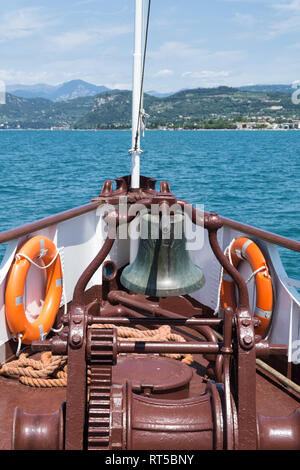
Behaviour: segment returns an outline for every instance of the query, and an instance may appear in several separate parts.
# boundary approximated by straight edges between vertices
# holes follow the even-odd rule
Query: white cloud
[[[267,31],[267,37],[273,38],[280,35],[293,33],[295,32],[299,32],[300,26],[300,0],[290,0],[285,2],[277,3],[272,5],[279,15],[278,19],[272,23]]]
[[[230,61],[236,61],[243,57],[243,51],[235,50],[220,50],[212,51],[205,49],[201,49],[185,42],[174,41],[170,41],[162,44],[158,50],[154,51],[150,51],[148,55],[152,59],[164,61],[175,60],[181,59],[181,63],[185,62],[191,63],[191,61],[202,62],[207,61],[207,62],[223,60]]]
[[[4,14],[0,19],[1,23],[0,34],[0,42],[5,42],[17,39],[23,39],[43,31],[49,26],[55,23],[52,19],[39,16],[39,8],[24,8],[17,10]]]
[[[235,22],[242,25],[242,26],[251,27],[255,24],[256,20],[254,16],[250,14],[242,14],[237,12],[236,14],[235,12],[234,20]]]
[[[126,90],[130,90],[132,87],[132,83],[104,83],[104,87],[105,86],[108,88],[113,89]]]
[[[182,73],[181,78],[184,79],[185,85],[187,87],[200,87],[198,86],[207,87],[215,87],[219,86],[223,84],[228,84],[228,78],[232,74],[228,71],[219,71],[204,70],[200,71],[193,72],[189,71]]]
[[[132,27],[127,25],[122,26],[108,27],[102,28],[82,30],[71,31],[67,31],[49,39],[51,45],[62,50],[68,50],[76,48],[80,46],[85,46],[90,43],[93,44],[98,43],[102,43],[105,41],[110,40],[115,37],[133,32],[132,31]]]
[[[300,27],[300,15],[292,15],[292,16],[286,19],[275,22],[272,24],[266,34],[266,37],[272,38],[279,35],[287,34],[299,31]]]
[[[273,5],[273,7],[279,9],[289,11],[300,11],[300,0],[293,0],[286,3],[287,2]]]
[[[188,57],[200,54],[203,51],[188,44],[183,42],[175,41],[167,41],[160,46],[158,50],[154,51],[149,51],[148,56],[157,59],[162,59],[166,57]]]
[[[222,71],[218,72],[210,71],[202,71],[198,72],[184,72],[182,75],[183,78],[202,79],[213,78],[211,79],[222,77],[227,77],[230,75],[229,71]]]
[[[80,0],[76,2],[76,5],[84,5],[94,3],[98,0]]]
[[[164,77],[172,76],[174,73],[174,71],[169,69],[164,69],[160,70],[156,73],[154,75],[155,78]]]
[[[25,84],[32,84],[41,83],[49,81],[49,73],[41,71],[39,72],[30,72],[22,70],[10,69],[0,69],[0,80],[8,84],[13,84],[18,83]]]
[[[296,43],[294,43],[289,45],[289,46],[286,47],[291,50],[300,49],[300,42]]]
[[[84,45],[92,40],[92,36],[89,32],[83,31],[68,31],[70,32],[65,32],[51,39],[52,44],[60,49],[72,49],[81,45]]]

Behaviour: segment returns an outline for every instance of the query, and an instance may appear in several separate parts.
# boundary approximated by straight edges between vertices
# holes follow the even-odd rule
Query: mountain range
[[[30,85],[15,84],[6,86],[7,92],[22,98],[44,98],[55,102],[64,101],[80,97],[93,96],[109,91],[113,91],[111,89],[101,85],[95,85],[82,80],[73,80],[57,85],[38,84]],[[239,90],[246,91],[269,92],[275,92],[292,93],[292,86],[283,84],[275,85],[251,85],[238,87]],[[153,90],[149,90],[145,93],[160,98],[169,97],[177,92],[161,93]]]
[[[111,90],[104,86],[99,86],[80,80],[71,80],[73,81],[66,82],[56,86],[44,84],[26,85],[17,84],[13,85],[8,85],[6,88],[7,92],[11,93],[15,96],[23,98],[44,98],[55,102],[64,101],[80,97],[93,96]]]
[[[187,127],[196,125],[224,125],[224,120],[230,124],[244,118],[254,120],[266,115],[278,120],[291,119],[300,119],[300,106],[292,103],[291,95],[285,91],[250,91],[227,87],[215,88],[202,88],[187,90],[183,90],[166,97],[158,97],[146,93],[144,99],[144,108],[149,117],[147,121],[147,128],[157,128],[161,126]],[[106,129],[131,128],[131,118],[132,92],[122,90],[111,90],[92,95],[54,102],[46,98],[27,98],[16,96],[10,93],[6,93],[6,104],[0,104],[0,129],[12,128],[27,129],[49,129],[55,127],[82,129]]]

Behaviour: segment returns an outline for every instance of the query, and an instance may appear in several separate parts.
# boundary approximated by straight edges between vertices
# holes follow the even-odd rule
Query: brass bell
[[[192,263],[188,252],[186,248],[186,239],[184,231],[184,215],[180,213],[169,217],[168,223],[164,225],[161,217],[157,215],[145,214],[141,216],[141,226],[140,230],[141,236],[137,255],[134,261],[124,269],[121,278],[122,285],[129,290],[139,294],[157,297],[167,297],[187,294],[195,291],[201,288],[205,284],[205,279],[202,270]]]

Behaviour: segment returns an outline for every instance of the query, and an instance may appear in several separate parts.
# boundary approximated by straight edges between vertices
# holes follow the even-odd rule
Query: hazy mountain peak
[[[56,85],[39,84],[29,85],[23,85],[19,84],[7,86],[7,91],[17,96],[24,98],[46,98],[54,102],[67,100],[77,98],[79,97],[92,96],[102,93],[106,91],[110,91],[110,89],[104,86],[98,86],[79,79],[77,80],[73,80]]]

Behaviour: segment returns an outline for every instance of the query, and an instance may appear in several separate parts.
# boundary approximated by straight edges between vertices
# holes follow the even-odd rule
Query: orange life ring
[[[273,307],[273,294],[272,283],[267,264],[261,251],[257,245],[251,240],[245,237],[240,237],[233,242],[230,249],[231,260],[233,265],[237,268],[241,260],[247,260],[255,274],[256,294],[256,306],[254,314],[261,321],[261,325],[255,329],[255,333],[265,338],[271,323]],[[225,308],[226,306],[230,306],[235,309],[236,305],[235,296],[235,289],[233,280],[224,269],[223,279],[221,289],[221,308]],[[229,260],[228,248],[226,255]]]
[[[6,319],[10,330],[15,336],[22,335],[22,342],[30,345],[32,341],[40,339],[49,332],[53,324],[60,305],[62,293],[62,271],[60,259],[56,246],[50,239],[44,236],[35,236],[30,239],[22,246],[13,263],[8,276],[5,295],[5,307]],[[24,301],[24,294],[26,278],[31,264],[29,260],[35,261],[37,258],[42,259],[45,265],[47,274],[46,296],[41,313],[35,321],[30,322],[26,315]]]

